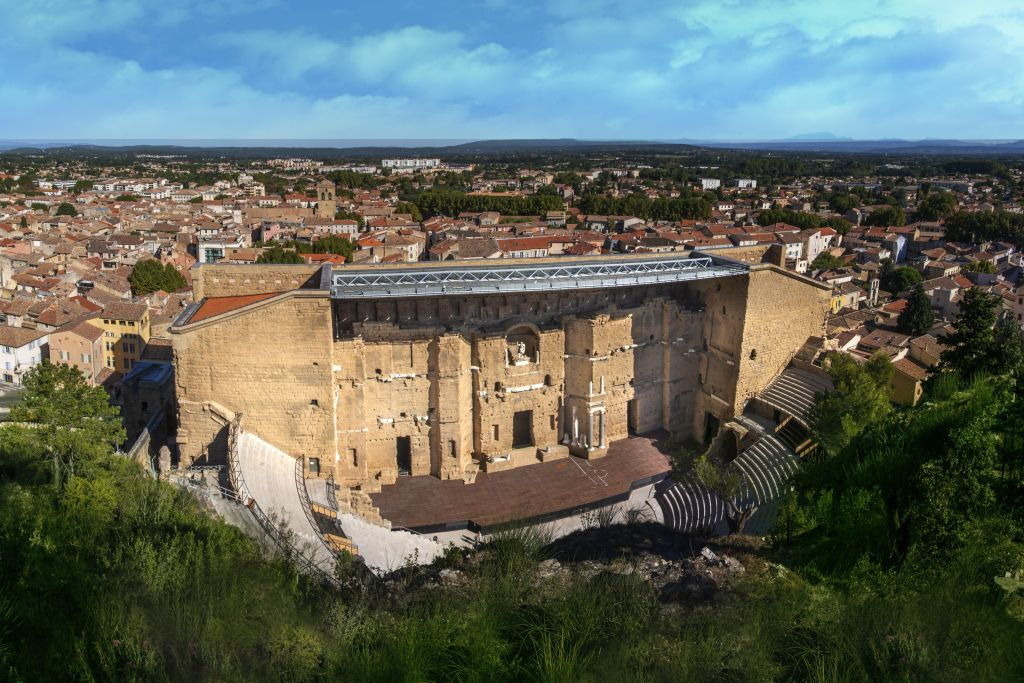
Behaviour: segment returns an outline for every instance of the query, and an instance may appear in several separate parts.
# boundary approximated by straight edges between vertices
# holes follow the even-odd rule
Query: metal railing
[[[750,270],[748,266],[706,256],[685,258],[673,257],[661,259],[610,258],[602,260],[535,265],[515,265],[483,267],[416,268],[360,270],[344,269],[335,270],[332,277],[332,296],[342,298],[376,298],[512,291],[545,291],[644,285],[734,275]]]
[[[336,496],[334,475],[332,474],[328,476],[326,483],[326,496],[329,507],[336,511],[340,510],[339,509]]]
[[[320,529],[319,524],[313,516],[312,506],[305,483],[303,464],[303,459],[301,457],[295,459],[295,480],[298,496],[299,494],[300,504],[307,519],[318,539],[331,557],[337,556],[338,552],[329,545]],[[339,527],[340,531],[340,525],[334,524]]]
[[[249,491],[242,474],[238,456],[238,439],[241,429],[241,415],[236,415],[229,426],[228,439],[228,466],[229,480],[237,495],[239,500],[250,512],[262,530],[286,556],[294,558],[306,572],[333,586],[339,586],[337,579],[318,565],[298,548],[291,544],[272,520],[260,507]]]

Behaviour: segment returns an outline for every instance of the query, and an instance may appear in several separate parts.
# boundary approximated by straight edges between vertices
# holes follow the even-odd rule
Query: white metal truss
[[[335,270],[332,277],[332,295],[336,298],[381,298],[462,294],[482,294],[527,291],[547,291],[634,286],[736,275],[748,269],[742,264],[703,256],[694,258],[636,259],[608,257],[599,261],[567,262],[558,264],[481,267],[425,267],[362,269],[343,268]]]

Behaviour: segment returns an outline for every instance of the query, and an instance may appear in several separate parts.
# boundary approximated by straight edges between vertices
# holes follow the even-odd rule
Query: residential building
[[[127,303],[110,303],[90,323],[101,327],[104,332],[104,365],[114,371],[125,373],[130,370],[141,357],[151,334],[149,310],[145,304]]]
[[[66,326],[49,333],[49,359],[51,363],[68,365],[79,369],[91,384],[98,384],[98,379],[105,366],[104,359],[104,330],[88,322],[81,322]]]
[[[0,383],[17,386],[21,386],[23,374],[33,367],[41,363],[47,355],[48,332],[20,327],[0,326]]]

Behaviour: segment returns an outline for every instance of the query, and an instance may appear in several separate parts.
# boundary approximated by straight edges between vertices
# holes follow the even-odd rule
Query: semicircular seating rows
[[[777,409],[785,416],[777,432],[766,431],[727,466],[738,473],[742,481],[739,492],[731,502],[738,512],[755,509],[782,496],[787,490],[787,482],[799,468],[801,460],[793,448],[800,439],[790,438],[793,427],[786,428],[791,418],[804,427],[808,425],[808,415],[817,394],[832,391],[832,385],[828,378],[810,371],[790,367],[781,373],[757,398]],[[691,478],[680,481],[665,479],[655,488],[655,498],[661,507],[665,525],[684,533],[727,533],[728,506],[718,494]]]

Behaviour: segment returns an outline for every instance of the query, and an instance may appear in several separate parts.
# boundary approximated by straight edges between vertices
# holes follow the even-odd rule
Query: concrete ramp
[[[240,431],[237,435],[230,461],[232,480],[238,494],[263,528],[277,543],[302,556],[317,569],[332,578],[334,574],[334,554],[326,545],[318,529],[312,525],[311,511],[304,509],[303,499],[296,484],[296,460],[282,451],[251,434]]]
[[[238,431],[231,459],[234,481],[242,500],[269,534],[279,543],[288,542],[292,549],[304,556],[318,570],[330,577],[334,576],[335,553],[344,551],[333,533],[318,528],[314,506],[330,505],[320,485],[312,486],[310,492],[297,460],[252,434]],[[338,529],[353,546],[369,568],[377,574],[383,574],[411,563],[418,564],[429,563],[442,554],[445,547],[427,536],[375,525],[340,509],[334,519]],[[288,532],[282,535],[276,528],[266,529],[279,525]]]

